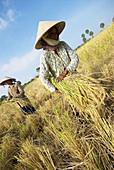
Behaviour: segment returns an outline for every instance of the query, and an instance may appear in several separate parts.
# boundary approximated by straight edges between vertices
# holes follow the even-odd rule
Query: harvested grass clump
[[[19,158],[15,156],[16,159],[20,162],[27,167],[31,169],[36,169],[41,170],[45,169],[54,170],[57,168],[54,165],[51,155],[48,149],[48,148],[43,147],[39,147],[33,143],[33,141],[26,140],[26,141],[22,146],[22,151],[21,149],[22,153],[18,156],[21,158]]]
[[[104,99],[106,94],[105,90],[100,84],[98,81],[91,77],[82,75],[80,74],[74,74],[67,77],[61,82],[57,83],[54,78],[52,78],[52,82],[59,90],[65,94],[65,96],[69,101],[69,102],[73,108],[74,106],[80,111],[85,111],[88,106],[93,105],[96,107],[97,107],[104,103]]]

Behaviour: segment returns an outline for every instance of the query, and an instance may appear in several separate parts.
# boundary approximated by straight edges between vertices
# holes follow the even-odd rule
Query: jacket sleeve
[[[41,58],[40,59],[40,76],[39,76],[42,83],[50,92],[54,92],[55,91],[55,87],[54,86],[51,82],[50,79],[49,70],[49,66],[46,60],[46,57],[42,54]]]
[[[12,99],[12,94],[11,96],[10,92],[8,88],[8,96],[7,101]]]
[[[77,68],[79,60],[77,55],[73,49],[71,49],[64,41],[64,46],[69,57],[71,61],[70,62],[68,66],[67,67],[68,71],[71,72],[75,70]]]
[[[19,93],[17,94],[16,98],[24,97],[24,92],[23,87],[19,84],[17,84],[17,89]]]

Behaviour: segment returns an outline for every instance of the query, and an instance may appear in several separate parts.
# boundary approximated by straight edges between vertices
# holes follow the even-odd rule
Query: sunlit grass
[[[50,93],[42,84],[38,78],[37,78],[25,87],[26,94],[32,104],[36,109],[37,113],[24,116],[16,102],[17,101],[3,102],[0,106],[0,169],[3,170],[5,169],[10,170],[14,169],[21,170],[41,170],[45,169],[49,170],[62,169],[66,170],[69,169],[79,170],[77,169],[90,170],[95,170],[97,169],[102,170],[113,169],[114,139],[113,126],[113,100],[114,96],[113,81],[114,74],[113,69],[114,65],[113,60],[114,54],[113,48],[114,32],[113,34],[114,24],[112,24],[101,32],[78,50],[77,52],[80,60],[78,70],[79,74],[69,76],[64,79],[62,83],[56,83],[53,78],[53,82],[58,89],[60,89],[61,93]]]

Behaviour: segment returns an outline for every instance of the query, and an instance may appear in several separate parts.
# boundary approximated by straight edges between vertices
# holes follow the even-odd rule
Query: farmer
[[[16,83],[15,84],[16,80],[17,79],[5,76],[0,83],[0,85],[9,85],[8,92],[8,96],[7,101],[11,100],[12,99],[17,99],[16,102],[20,107],[22,112],[25,116],[27,114],[34,113],[36,111],[34,107],[32,105],[27,97],[25,96],[23,88],[20,84]]]
[[[43,49],[43,54],[41,55],[40,62],[40,79],[43,85],[51,92],[59,92],[59,90],[54,87],[50,80],[50,72],[52,76],[55,77],[57,82],[62,81],[67,74],[72,72],[76,70],[78,63],[78,57],[76,53],[63,41],[59,41],[59,36],[63,30],[65,26],[65,22],[63,21],[40,21],[39,23],[36,41],[35,46],[36,49]]]

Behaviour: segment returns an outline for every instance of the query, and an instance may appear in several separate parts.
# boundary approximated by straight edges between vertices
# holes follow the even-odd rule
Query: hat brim
[[[12,79],[3,80],[5,81],[0,82],[0,85],[7,85],[5,83],[10,80],[14,81],[15,83],[16,79],[14,78],[10,78]]]
[[[63,30],[65,26],[65,22],[63,21],[61,21],[59,22],[55,24],[54,24],[44,32],[43,33],[36,41],[35,45],[35,49],[39,49],[43,48],[42,44],[41,43],[41,39],[45,34],[47,32],[53,27],[56,26],[58,30],[58,34],[60,35]]]

